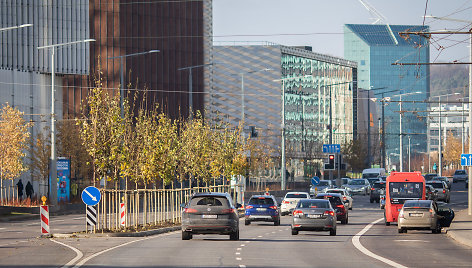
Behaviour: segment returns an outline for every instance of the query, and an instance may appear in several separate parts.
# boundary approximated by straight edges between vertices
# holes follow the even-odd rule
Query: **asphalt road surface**
[[[210,235],[195,235],[192,240],[182,242],[180,231],[142,238],[109,238],[103,237],[52,239],[36,238],[39,229],[30,221],[0,224],[0,267],[154,267],[344,267],[470,267],[472,260],[472,249],[461,245],[450,239],[444,234],[435,234],[425,231],[410,231],[406,234],[398,234],[396,225],[385,226],[383,222],[383,212],[376,203],[370,204],[368,196],[354,196],[354,209],[349,212],[349,225],[337,224],[337,236],[329,236],[329,232],[301,232],[296,236],[290,235],[290,216],[282,217],[281,227],[269,223],[255,222],[246,227],[241,220],[240,227],[240,241],[230,241],[228,236]],[[455,211],[466,208],[467,196],[463,183],[455,183],[452,188],[451,205]],[[76,226],[71,216],[61,216],[55,220],[63,220],[64,225]],[[79,216],[76,221],[81,221]]]

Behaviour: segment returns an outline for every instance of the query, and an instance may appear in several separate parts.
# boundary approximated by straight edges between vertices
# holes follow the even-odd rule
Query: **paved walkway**
[[[452,238],[458,242],[467,246],[472,247],[472,215],[468,215],[468,208],[460,211],[456,212],[455,217],[451,225],[447,231],[447,235]]]

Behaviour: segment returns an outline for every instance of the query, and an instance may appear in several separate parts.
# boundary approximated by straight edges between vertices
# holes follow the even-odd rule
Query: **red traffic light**
[[[329,160],[334,160],[335,156],[333,155],[329,155]]]

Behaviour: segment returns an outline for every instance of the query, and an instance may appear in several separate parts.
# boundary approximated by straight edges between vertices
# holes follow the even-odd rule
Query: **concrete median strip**
[[[377,220],[373,222],[372,222],[366,226],[352,238],[352,242],[355,247],[364,254],[370,257],[374,258],[387,264],[394,267],[402,268],[406,268],[406,266],[404,266],[395,262],[378,255],[375,254],[364,247],[360,242],[360,237],[364,234],[375,224],[385,219],[381,218]]]

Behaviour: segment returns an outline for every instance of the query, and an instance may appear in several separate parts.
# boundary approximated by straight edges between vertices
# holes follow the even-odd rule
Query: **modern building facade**
[[[429,26],[407,25],[380,25],[346,24],[344,28],[344,58],[358,62],[358,85],[360,89],[372,90],[370,97],[378,100],[380,110],[384,107],[384,118],[379,110],[379,112],[384,128],[380,130],[386,147],[382,163],[386,164],[385,158],[393,158],[399,171],[400,155],[405,156],[408,140],[404,137],[411,136],[411,143],[419,143],[418,151],[427,152],[427,121],[425,117],[428,106],[426,101],[429,97],[430,87],[429,67],[425,65],[392,65],[396,63],[429,63],[429,44],[427,39],[416,35],[406,35],[400,36],[400,32],[413,31],[429,32]],[[400,135],[403,139],[400,146]],[[407,158],[403,157],[404,164]]]
[[[268,43],[258,45],[236,46],[215,46],[213,55],[216,65],[213,71],[213,87],[210,91],[206,100],[206,105],[210,117],[221,119],[235,126],[243,122],[246,133],[250,126],[254,126],[260,139],[271,146],[279,156],[280,150],[283,122],[285,127],[285,150],[287,159],[316,159],[320,161],[326,157],[322,152],[322,145],[330,143],[343,144],[352,139],[357,128],[355,119],[356,115],[353,104],[354,95],[356,91],[356,76],[357,66],[355,62],[312,52],[310,48],[298,48]]]

